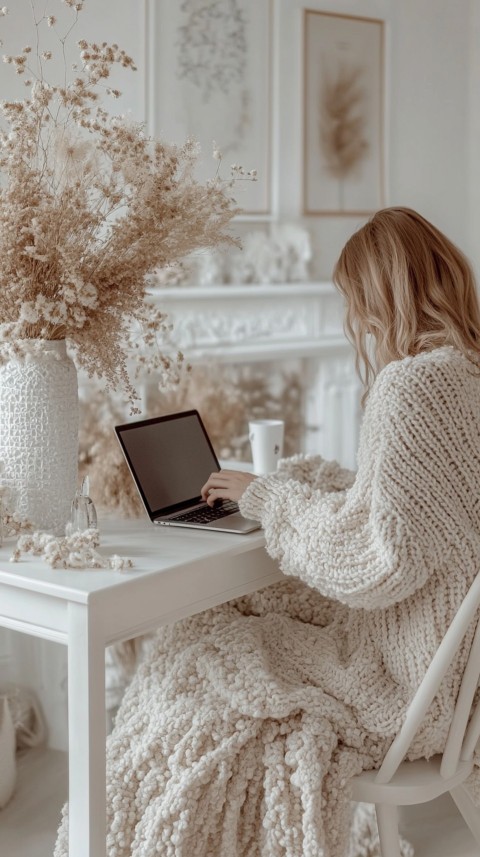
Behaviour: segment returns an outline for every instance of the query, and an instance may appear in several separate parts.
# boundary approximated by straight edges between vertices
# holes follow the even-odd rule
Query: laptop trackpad
[[[205,525],[210,529],[214,529],[225,530],[231,528],[238,532],[248,532],[254,529],[259,529],[260,525],[258,521],[244,518],[240,513],[235,513],[230,515],[214,520]]]

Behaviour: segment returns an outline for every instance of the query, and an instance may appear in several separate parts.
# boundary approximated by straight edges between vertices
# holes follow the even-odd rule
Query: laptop
[[[147,513],[154,524],[238,533],[249,533],[261,527],[259,522],[243,518],[237,504],[231,501],[217,501],[214,507],[210,507],[200,496],[201,489],[212,472],[221,469],[210,440],[197,409],[129,423],[115,427],[115,432]]]

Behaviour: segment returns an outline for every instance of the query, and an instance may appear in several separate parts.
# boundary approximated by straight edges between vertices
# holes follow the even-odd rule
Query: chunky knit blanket
[[[377,377],[365,407],[356,475],[318,457],[299,457],[283,461],[277,474],[251,482],[241,501],[241,512],[262,521],[268,550],[288,577],[281,583],[158,631],[123,699],[108,746],[108,857],[348,857],[374,857],[374,829],[365,813],[360,815],[350,849],[351,820],[350,781],[360,771],[378,766],[435,651],[480,565],[480,451],[478,441],[480,410],[480,371],[454,348],[446,347],[390,364]],[[471,638],[469,634],[412,746],[410,759],[442,751]],[[68,816],[65,812],[56,847],[55,857],[66,857]]]

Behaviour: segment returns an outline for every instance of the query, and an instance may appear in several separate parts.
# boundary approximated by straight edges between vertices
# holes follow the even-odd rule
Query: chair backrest
[[[476,619],[476,629],[461,684],[442,760],[441,775],[447,778],[455,773],[460,759],[471,760],[480,732],[480,703],[472,710],[472,704],[480,676],[480,622],[477,614],[480,606],[480,572],[474,580],[457,613],[438,648],[416,693],[407,710],[406,717],[401,729],[389,749],[375,779],[376,782],[385,784],[389,782],[404,759],[413,739],[419,728],[472,622]]]

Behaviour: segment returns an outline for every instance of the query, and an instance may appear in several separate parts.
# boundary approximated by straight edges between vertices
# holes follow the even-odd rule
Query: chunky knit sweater
[[[240,501],[241,513],[262,521],[268,550],[288,577],[281,583],[160,630],[125,695],[108,748],[108,856],[113,857],[343,857],[349,853],[350,820],[349,781],[363,769],[378,767],[444,634],[480,566],[480,370],[453,347],[445,347],[389,364],[377,377],[369,395],[363,419],[356,475],[318,457],[298,457],[281,462],[277,474],[252,481]],[[472,634],[468,635],[412,746],[410,758],[442,751]],[[67,855],[65,814],[55,852],[58,857]],[[374,853],[358,841],[351,855]]]

